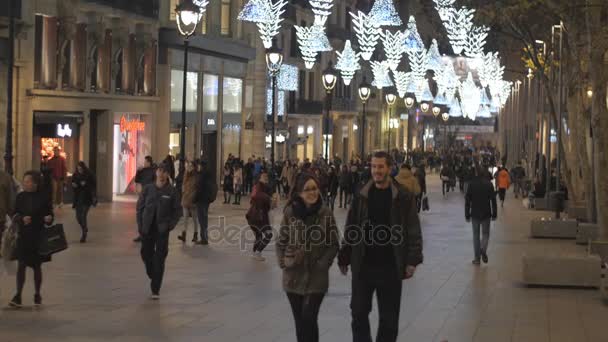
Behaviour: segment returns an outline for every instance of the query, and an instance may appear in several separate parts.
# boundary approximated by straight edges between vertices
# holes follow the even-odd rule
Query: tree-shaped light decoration
[[[492,81],[496,80],[496,76],[498,75],[498,79],[502,79],[504,69],[505,68],[501,69],[499,57],[498,52],[490,53],[482,55],[482,60],[481,64],[477,70],[480,82],[483,87],[487,87]]]
[[[501,107],[503,107],[506,105],[507,101],[511,94],[512,88],[512,83],[508,81],[501,80],[500,82],[501,86],[500,96],[499,96],[501,103]]]
[[[411,73],[409,72],[397,71],[393,71],[393,74],[395,82],[396,87],[400,98],[404,98],[406,93],[407,93],[407,89],[409,85],[411,77]]]
[[[239,14],[238,19],[242,21],[257,23],[269,23],[274,20],[273,11],[273,6],[271,0],[250,0],[243,8]]]
[[[426,101],[432,101],[433,98],[431,93],[430,97],[426,92],[426,89],[429,88],[429,92],[430,94],[430,90],[428,81],[425,77],[421,79],[415,80],[416,84],[416,93],[415,91],[416,98],[419,102]],[[423,100],[423,98],[427,99],[428,100]]]
[[[434,80],[437,82],[440,92],[444,92],[448,102],[451,102],[455,94],[456,90],[460,86],[459,78],[456,73],[454,67],[453,62],[449,61],[442,70],[435,74]]]
[[[423,49],[419,51],[417,50],[411,50],[407,52],[409,64],[412,73],[412,77],[417,80],[423,79],[426,75],[426,66],[427,62],[426,57],[426,51]]]
[[[485,26],[474,26],[468,34],[466,43],[465,52],[466,56],[473,58],[481,58],[484,54],[484,49],[489,30],[489,28]]]
[[[321,26],[325,26],[326,22],[328,18],[331,14],[331,10],[333,6],[333,0],[309,0],[312,10],[314,14],[314,25]]]
[[[371,61],[370,63],[374,77],[374,82],[373,80],[372,85],[379,89],[386,87],[390,87],[394,85],[390,77],[388,63],[385,61],[381,62],[375,61]]]
[[[413,75],[410,75],[410,77],[408,85],[406,90],[406,94],[411,94],[415,97],[416,101],[420,102],[421,101],[421,97],[419,89],[420,81],[419,79],[414,79]]]
[[[353,78],[356,71],[361,69],[359,61],[360,57],[358,52],[357,54],[352,48],[350,40],[346,40],[344,48],[342,52],[336,51],[337,57],[336,69],[341,71],[341,75],[343,80],[343,83],[348,86]]]
[[[289,3],[285,0],[279,0],[272,5],[272,21],[268,22],[263,22],[257,23],[258,29],[265,48],[268,49],[272,47],[272,39],[279,33],[282,20],[281,16],[285,11],[285,6]]]
[[[312,69],[315,63],[318,52],[315,48],[313,40],[316,39],[313,27],[315,26],[308,27],[304,27],[295,25],[298,44],[302,55],[302,59],[304,60],[306,69]]]
[[[461,54],[466,47],[469,32],[470,32],[473,26],[473,15],[476,10],[463,7],[457,10],[453,8],[452,14],[449,21],[444,23],[452,49],[457,54]]]
[[[417,29],[416,21],[414,16],[410,16],[407,27],[406,34],[405,43],[404,41],[406,51],[419,51],[425,49],[424,44],[420,35]]]
[[[439,14],[442,21],[444,22],[449,21],[451,15],[451,11],[454,5],[455,1],[456,0],[434,0],[435,4],[435,7]]]
[[[483,89],[480,89],[480,105],[489,107],[490,105],[491,107],[491,102],[487,94],[487,92],[485,88],[481,88]]]
[[[316,25],[311,26],[312,30],[311,42],[314,49],[318,52],[325,52],[332,51],[333,49],[325,32],[325,26]]]
[[[490,110],[488,106],[481,105],[475,117],[488,118],[492,116]]]
[[[438,92],[437,96],[435,97],[433,101],[434,105],[445,106],[449,105],[448,104],[448,102],[443,92]]]
[[[374,26],[371,21],[369,16],[358,10],[357,14],[350,12],[351,17],[354,30],[356,34],[358,43],[361,53],[361,58],[367,61],[370,60],[380,37],[380,30],[378,26]]]
[[[462,108],[465,116],[471,118],[475,117],[480,105],[481,99],[480,93],[480,89],[476,85],[473,79],[472,73],[469,71],[467,78],[461,85],[459,92],[461,98]]]
[[[422,91],[420,100],[423,102],[431,102],[435,99],[434,98],[430,89],[429,83],[427,79],[424,79],[424,80],[421,84]]]
[[[295,66],[283,63],[280,68],[279,72],[277,76],[277,89],[284,91],[297,91],[299,82],[299,70],[297,66]]]
[[[444,68],[444,63],[442,58],[439,52],[437,40],[433,39],[430,47],[426,55],[426,70],[432,70],[436,73]]]
[[[460,103],[457,97],[455,95],[452,101],[449,106],[450,108],[449,115],[452,117],[461,117],[464,115],[463,114]]]
[[[399,26],[403,25],[401,20],[394,5],[393,0],[375,0],[369,15],[371,22],[376,26]]]
[[[403,55],[405,51],[404,44],[405,36],[404,32],[398,31],[392,33],[388,30],[384,30],[382,33],[382,41],[388,64],[390,69],[393,71],[397,70],[400,63]]]

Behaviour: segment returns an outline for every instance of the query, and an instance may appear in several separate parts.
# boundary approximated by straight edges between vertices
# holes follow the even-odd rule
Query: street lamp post
[[[385,94],[385,98],[388,108],[389,112],[388,113],[388,134],[387,151],[390,155],[391,137],[391,129],[392,111],[392,107],[396,101],[397,96],[396,95],[394,91],[390,88],[386,90]]]
[[[11,175],[13,174],[13,157],[12,153],[13,147],[12,143],[13,133],[13,80],[14,58],[15,27],[15,7],[14,0],[8,0],[9,31],[7,78],[7,103],[6,126],[6,133],[5,154],[4,158],[5,162],[5,171]]]
[[[180,132],[180,149],[179,172],[180,178],[183,177],[185,169],[185,153],[186,119],[186,107],[188,62],[189,38],[195,34],[197,26],[201,19],[204,11],[204,9],[195,4],[192,0],[184,0],[175,8],[177,26],[180,33],[184,38],[184,54],[183,77],[181,125]]]
[[[273,46],[266,50],[266,62],[268,70],[272,80],[272,104],[271,141],[271,156],[270,160],[271,164],[270,177],[274,180],[275,155],[276,129],[275,125],[276,119],[276,98],[277,76],[280,70],[283,60],[283,55],[281,50],[273,43]]]
[[[411,137],[411,110],[415,104],[416,100],[415,95],[411,93],[407,93],[404,100],[406,108],[407,108],[408,112],[408,116],[407,137],[407,146],[408,154],[411,149],[412,138]]]
[[[365,156],[365,135],[366,113],[366,104],[371,94],[371,85],[367,83],[365,76],[362,82],[359,86],[359,96],[362,102],[362,108],[363,110],[361,118],[361,122],[362,126],[361,131],[361,143],[360,141],[361,149],[361,158],[363,159]]]
[[[331,98],[332,92],[336,84],[337,78],[337,73],[333,66],[333,62],[329,60],[328,66],[323,73],[322,78],[323,85],[326,91],[326,116],[324,122],[325,146],[325,159],[327,164],[329,165],[329,116],[331,108]]]
[[[442,115],[442,118],[444,122],[444,151],[447,151],[447,143],[448,145],[447,138],[447,123],[449,119],[450,115],[446,112],[445,111]]]

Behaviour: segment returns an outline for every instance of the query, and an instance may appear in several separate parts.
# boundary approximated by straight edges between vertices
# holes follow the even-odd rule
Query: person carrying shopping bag
[[[183,209],[183,213],[184,229],[178,237],[184,244],[186,241],[189,222],[192,219],[193,227],[193,237],[192,242],[196,243],[198,240],[198,218],[196,208],[194,201],[197,189],[197,181],[198,177],[197,170],[197,166],[195,162],[192,161],[187,163],[182,188],[181,205]]]

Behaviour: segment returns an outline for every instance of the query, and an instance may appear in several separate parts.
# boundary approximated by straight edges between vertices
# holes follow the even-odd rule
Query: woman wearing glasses
[[[339,242],[338,231],[333,213],[322,201],[319,181],[314,175],[303,173],[297,179],[289,200],[285,208],[277,245],[277,253],[279,265],[283,271],[283,287],[290,302],[295,321],[297,342],[319,342],[318,316],[321,304],[329,286],[329,269],[339,249]]]

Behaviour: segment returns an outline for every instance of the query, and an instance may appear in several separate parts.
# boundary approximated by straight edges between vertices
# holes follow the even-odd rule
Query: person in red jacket
[[[53,151],[53,156],[47,163],[47,167],[51,169],[52,189],[52,197],[53,205],[61,207],[63,204],[63,188],[65,179],[67,176],[67,169],[66,162],[65,158],[60,155],[60,151],[59,147],[55,147]]]

